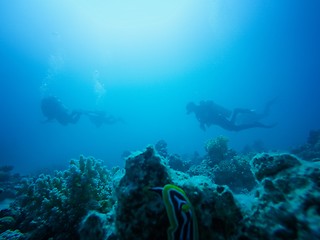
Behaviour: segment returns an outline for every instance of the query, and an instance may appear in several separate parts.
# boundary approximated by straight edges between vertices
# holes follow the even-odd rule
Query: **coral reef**
[[[220,186],[216,185],[206,178],[201,178],[198,182],[196,177],[190,178],[189,175],[169,168],[160,156],[156,156],[152,147],[148,147],[145,152],[135,154],[128,158],[125,168],[126,172],[125,176],[121,180],[117,191],[117,196],[118,202],[116,212],[116,224],[118,239],[166,239],[166,231],[169,225],[164,205],[154,193],[150,191],[150,187],[157,187],[172,183],[182,188],[194,206],[198,220],[200,239],[204,239],[221,238],[222,236],[229,237],[239,231],[240,226],[239,222],[242,218],[242,214],[236,203],[230,190],[225,186]]]
[[[9,166],[7,165],[5,166],[1,166],[0,169],[0,202],[4,201],[6,199],[11,199],[15,198],[17,193],[15,187],[20,180],[20,178],[21,178],[19,174],[12,174],[13,166]]]
[[[254,175],[258,181],[260,181],[264,178],[269,177],[271,177],[279,172],[284,171],[293,167],[301,165],[301,164],[297,158],[292,155],[286,154],[276,154],[272,155],[264,153],[265,154],[259,154],[252,159],[251,164]]]
[[[235,193],[244,192],[252,190],[256,183],[253,175],[251,169],[250,163],[250,158],[246,155],[237,155],[235,151],[229,148],[228,143],[228,139],[224,137],[220,136],[210,140],[206,143],[205,148],[207,150],[207,154],[203,160],[200,165],[193,165],[187,172],[191,175],[203,175],[208,176],[211,180],[217,184],[224,185],[228,185]]]
[[[86,158],[81,156],[79,160],[71,160],[70,165],[68,170],[56,172],[54,176],[46,175],[41,175],[35,178],[25,178],[21,183],[19,191],[19,196],[13,206],[14,211],[15,227],[25,234],[31,239],[47,239],[51,238],[58,239],[73,239],[78,236],[77,227],[88,212],[94,210],[105,213],[111,209],[114,202],[112,198],[113,176],[116,172],[109,171],[103,166],[101,162],[92,158]]]
[[[199,239],[230,239],[236,237],[238,233],[242,226],[242,222],[243,216],[241,211],[230,189],[226,186],[222,186],[211,184],[211,185],[204,187],[202,191],[197,193],[199,194],[191,199],[195,207],[197,214],[199,226]]]
[[[250,159],[246,156],[242,156],[238,155],[240,156],[235,156],[231,159],[227,160],[223,160],[216,165],[213,170],[213,180],[216,184],[225,185],[229,186],[233,192],[238,193],[250,191],[256,186],[256,182],[252,173],[250,165]]]
[[[190,168],[191,164],[191,162],[190,160],[182,159],[182,157],[180,155],[176,154],[170,154],[168,153],[167,144],[164,140],[159,140],[155,145],[154,147],[157,153],[158,154],[162,157],[167,159],[170,167],[176,170],[185,172],[186,171]],[[196,154],[198,153],[194,153],[193,160],[196,160],[197,155]]]
[[[107,238],[107,224],[106,215],[97,212],[95,211],[91,211],[93,212],[89,212],[87,216],[85,216],[79,227],[79,230],[80,240],[102,240]]]
[[[154,149],[150,146],[143,152],[139,152],[132,155],[127,159],[125,167],[125,174],[116,189],[116,194],[118,203],[116,207],[116,222],[117,234],[119,239],[166,239],[166,225],[162,223],[167,221],[164,212],[164,207],[157,195],[148,189],[151,187],[163,186],[171,181],[166,167],[159,155],[155,155]],[[156,231],[151,231],[152,228]]]
[[[167,144],[164,140],[159,140],[155,145],[155,149],[159,155],[165,158],[168,157],[168,153]]]
[[[285,153],[280,154],[260,153],[251,158],[246,155],[237,155],[228,146],[226,139],[220,137],[207,143],[207,153],[200,165],[195,165],[185,172],[175,170],[170,165],[168,159],[171,155],[162,156],[152,146],[148,146],[144,151],[133,153],[126,159],[125,169],[115,168],[107,170],[101,162],[91,157],[86,158],[81,156],[79,160],[71,160],[69,168],[63,171],[58,171],[53,175],[42,175],[21,180],[18,197],[9,209],[0,211],[0,239],[74,239],[87,240],[166,239],[172,239],[179,230],[179,224],[188,222],[188,218],[196,220],[197,224],[192,224],[197,231],[190,239],[289,239],[320,239],[320,162],[303,160],[291,154]],[[185,203],[180,206],[181,201]]]
[[[227,138],[223,136],[218,136],[217,138],[208,140],[206,144],[205,145],[205,149],[207,153],[208,157],[208,165],[214,166],[213,165],[218,163],[223,160],[227,159],[229,154],[228,141],[229,141],[228,138]]]
[[[304,144],[301,146],[297,148],[292,150],[291,152],[296,155],[300,157],[305,160],[312,161],[320,161],[320,130],[312,130],[309,132],[309,136],[306,144]]]
[[[169,166],[175,170],[185,172],[189,169],[191,165],[191,161],[184,160],[177,154],[170,154],[168,157],[168,162]]]
[[[320,163],[310,163],[302,160],[298,160],[296,157],[289,154],[265,154],[259,155],[252,159],[251,163],[253,172],[260,185],[255,192],[255,196],[256,200],[251,209],[246,212],[246,226],[244,229],[245,235],[250,239],[320,239],[320,171]]]

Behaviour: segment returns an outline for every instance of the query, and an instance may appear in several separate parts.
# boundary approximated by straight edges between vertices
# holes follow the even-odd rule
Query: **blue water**
[[[77,158],[81,154],[94,156],[103,160],[109,165],[124,165],[122,154],[125,150],[136,151],[163,138],[167,142],[170,153],[191,154],[195,151],[204,154],[204,143],[209,139],[222,135],[227,136],[231,147],[239,151],[247,144],[251,144],[256,140],[262,140],[267,149],[285,151],[304,143],[310,129],[320,129],[320,103],[319,99],[320,81],[320,2],[315,0],[306,1],[272,0],[268,1],[208,0],[123,1],[92,0],[68,1],[13,0],[0,2],[0,71],[1,77],[0,164],[14,165],[17,172],[30,172],[45,168],[56,168],[66,166],[70,158]],[[239,132],[230,132],[214,125],[204,132],[193,115],[187,115],[185,106],[190,101],[212,100],[230,109],[241,107],[262,110],[265,103],[275,97],[279,98],[265,122],[278,124],[273,129],[252,129]],[[42,98],[53,94],[71,109],[104,110],[113,115],[121,117],[126,122],[97,128],[86,118],[81,118],[76,125],[62,126],[56,122],[44,124],[40,104]]]

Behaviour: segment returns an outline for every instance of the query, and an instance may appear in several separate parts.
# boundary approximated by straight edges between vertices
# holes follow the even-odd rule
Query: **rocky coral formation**
[[[64,171],[57,171],[54,176],[46,175],[41,175],[35,178],[26,178],[20,183],[19,196],[13,206],[12,205],[15,221],[15,227],[25,234],[28,239],[47,239],[51,238],[58,239],[75,239],[78,235],[77,227],[85,216],[90,210],[95,210],[105,213],[111,209],[114,203],[112,196],[112,185],[115,172],[109,171],[103,166],[101,162],[92,158],[86,158],[81,156],[79,160],[71,160],[69,169]]]
[[[191,177],[187,174],[169,169],[161,157],[156,155],[152,147],[148,147],[145,152],[139,153],[130,157],[126,163],[126,175],[121,179],[117,193],[117,197],[118,201],[116,213],[116,221],[117,231],[119,239],[166,239],[166,231],[169,225],[164,206],[160,198],[154,192],[150,191],[150,187],[163,186],[169,183],[183,188],[195,208],[197,217],[198,218],[200,239],[209,239],[225,237],[230,237],[239,231],[239,222],[242,218],[241,212],[234,199],[231,191],[225,186],[219,186],[214,184],[207,178]]]
[[[293,167],[301,165],[300,161],[295,157],[293,155],[285,154],[274,154],[272,155],[264,153],[265,154],[259,154],[252,159],[251,164],[252,168],[251,168],[257,180],[260,181],[265,178],[274,176],[280,172],[282,172]]]
[[[320,130],[312,130],[309,132],[309,136],[306,144],[304,144],[301,146],[297,148],[292,150],[291,152],[296,155],[300,157],[305,160],[312,161],[320,161]]]
[[[159,155],[155,155],[154,149],[150,146],[143,152],[139,152],[132,155],[127,159],[125,167],[125,174],[116,190],[118,202],[116,209],[116,220],[117,234],[120,239],[166,239],[166,230],[164,222],[167,222],[164,214],[164,207],[156,194],[148,189],[151,187],[163,186],[171,181],[166,167]],[[154,232],[150,230],[154,228]]]
[[[212,184],[202,189],[198,196],[193,199],[193,203],[197,212],[198,219],[199,225],[199,239],[231,239],[236,237],[241,228],[243,223],[241,221],[243,217],[242,213],[232,193],[228,187]]]
[[[168,163],[171,168],[175,170],[183,172],[187,172],[188,169],[192,166],[192,162],[191,161],[183,160],[180,155],[176,154],[170,154],[168,157]]]
[[[164,140],[159,140],[155,145],[154,147],[156,151],[161,157],[166,158],[170,167],[176,170],[185,172],[186,171],[190,168],[191,164],[191,162],[189,161],[183,160],[180,155],[176,154],[170,154],[168,153],[167,144]]]
[[[200,165],[195,165],[191,167],[187,172],[191,175],[203,175],[208,176],[211,180],[217,184],[223,185],[227,185],[235,192],[243,192],[252,190],[256,183],[254,177],[250,168],[250,158],[246,155],[237,155],[235,151],[229,148],[228,143],[228,138],[220,136],[210,140],[206,143],[205,147],[207,154],[203,160]]]
[[[100,240],[151,239],[168,239],[167,231],[171,225],[172,215],[190,209],[190,205],[179,208],[175,205],[176,211],[167,212],[169,201],[165,202],[163,197],[155,191],[167,186],[175,186],[187,196],[194,212],[191,217],[196,217],[199,239],[315,239],[320,239],[320,163],[301,160],[290,154],[259,154],[250,159],[243,156],[226,155],[226,152],[219,155],[225,157],[212,166],[203,161],[199,166],[198,174],[190,174],[172,169],[168,164],[168,159],[159,155],[151,145],[143,151],[132,154],[127,158],[124,170],[118,168],[111,170],[105,169],[102,163],[92,158],[81,157],[80,160],[71,160],[69,169],[57,173],[53,176],[45,175],[24,180],[20,187],[20,196],[10,210],[0,211],[0,239],[85,239]],[[245,178],[240,175],[249,173],[255,183],[252,190],[237,194],[228,187],[236,178]],[[204,176],[205,168],[209,171],[214,171],[214,175]],[[223,145],[223,150],[229,152],[228,146]],[[227,184],[216,184],[223,180]],[[190,169],[189,173],[196,173]]]
[[[206,144],[205,145],[205,149],[207,153],[208,158],[208,162],[207,164],[212,166],[230,157],[230,150],[228,146],[228,138],[227,138],[223,136],[219,136],[216,138],[208,140]]]
[[[79,232],[80,240],[91,240],[89,239],[97,240],[101,240],[109,238],[112,234],[108,233],[108,223],[106,215],[95,211],[92,211],[88,213],[88,215],[84,218],[79,227]]]
[[[11,176],[11,171],[13,170],[13,166],[12,166],[4,165],[6,166],[1,166],[0,169],[0,182],[8,182],[6,181],[10,180]]]
[[[165,158],[168,157],[169,154],[168,153],[167,145],[166,141],[162,140],[159,140],[155,145],[155,149],[159,155]]]
[[[21,179],[20,175],[18,174],[12,174],[13,166],[9,166],[5,165],[7,166],[1,166],[0,169],[0,202],[4,201],[6,199],[11,199],[15,198],[17,193],[16,190],[16,185]]]
[[[320,163],[310,163],[302,160],[298,160],[295,156],[288,154],[261,154],[251,160],[252,170],[259,184],[259,186],[255,192],[255,203],[246,214],[246,228],[244,228],[245,234],[249,239],[316,239],[320,238],[320,169]]]
[[[247,156],[243,156],[237,155],[231,159],[222,161],[214,167],[213,172],[213,176],[214,174],[213,180],[216,184],[225,185],[229,186],[232,191],[236,193],[239,193],[251,191],[256,185],[256,182],[252,173],[250,165],[250,160]]]

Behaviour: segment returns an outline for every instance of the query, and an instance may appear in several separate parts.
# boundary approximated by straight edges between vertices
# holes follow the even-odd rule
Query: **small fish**
[[[172,184],[168,184],[163,187],[154,187],[149,190],[151,190],[161,194],[167,213],[170,224],[169,228],[167,230],[168,240],[198,240],[198,228],[197,221],[193,207],[188,198],[185,192],[180,188]]]

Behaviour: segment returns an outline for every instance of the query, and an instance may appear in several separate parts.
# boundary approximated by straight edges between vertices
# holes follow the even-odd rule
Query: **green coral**
[[[229,139],[223,136],[218,136],[217,138],[208,140],[205,145],[205,149],[211,162],[217,163],[221,161],[226,159],[228,155],[229,150],[228,143]]]
[[[69,169],[62,171],[58,171],[52,176],[43,174],[36,178],[32,178],[24,179],[20,187],[20,196],[15,204],[18,217],[21,221],[17,223],[21,232],[28,232],[31,239],[47,239],[51,238],[58,239],[72,239],[79,234],[77,232],[77,227],[86,214],[91,210],[94,210],[103,213],[110,211],[111,207],[114,203],[112,196],[112,181],[113,175],[117,173],[108,170],[103,166],[101,161],[97,160],[92,157],[86,158],[81,156],[79,160],[70,160]]]

